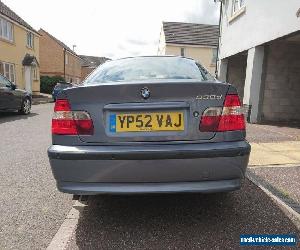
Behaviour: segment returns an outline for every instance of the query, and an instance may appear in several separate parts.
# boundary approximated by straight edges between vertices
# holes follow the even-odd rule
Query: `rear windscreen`
[[[87,78],[84,83],[89,84],[113,82],[126,82],[156,79],[157,80],[161,79],[168,80],[178,80],[182,79],[197,80],[201,81],[214,80],[214,77],[209,74],[201,65],[190,59],[178,57],[139,57],[135,58],[129,58],[106,62],[106,63],[102,65]]]

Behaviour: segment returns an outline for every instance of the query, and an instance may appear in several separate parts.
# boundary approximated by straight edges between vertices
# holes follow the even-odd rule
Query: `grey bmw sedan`
[[[53,174],[56,180],[58,189],[63,192],[80,195],[191,192],[225,192],[239,189],[245,174],[251,147],[245,139],[245,122],[240,100],[236,88],[229,84],[220,82],[210,75],[207,70],[194,60],[182,57],[168,56],[126,58],[107,62],[99,67],[79,86],[63,90],[57,97],[52,120],[52,145],[47,150]]]

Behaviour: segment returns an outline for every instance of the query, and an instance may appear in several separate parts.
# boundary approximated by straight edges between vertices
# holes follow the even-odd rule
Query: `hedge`
[[[64,78],[60,76],[52,76],[54,77],[46,76],[41,76],[40,79],[40,92],[42,93],[51,94],[53,90],[53,89],[58,82],[62,82],[62,83],[66,82]]]

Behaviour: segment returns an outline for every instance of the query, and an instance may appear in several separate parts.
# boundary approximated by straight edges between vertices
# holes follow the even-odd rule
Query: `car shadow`
[[[297,233],[297,229],[293,225],[262,191],[247,180],[247,184],[242,190],[230,193],[209,194],[205,195],[200,194],[141,196],[102,196],[90,197],[88,205],[81,213],[76,230],[68,249],[199,249],[230,248],[239,247],[239,240],[240,234],[247,233]]]
[[[0,112],[0,124],[4,123],[11,122],[19,120],[25,120],[35,116],[39,114],[35,113],[31,113],[27,115],[22,115],[17,112]]]

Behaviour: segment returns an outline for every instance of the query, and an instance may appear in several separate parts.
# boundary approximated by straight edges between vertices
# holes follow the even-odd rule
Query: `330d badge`
[[[222,95],[217,95],[211,94],[213,95],[200,95],[196,96],[196,100],[220,100],[222,99]]]

